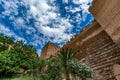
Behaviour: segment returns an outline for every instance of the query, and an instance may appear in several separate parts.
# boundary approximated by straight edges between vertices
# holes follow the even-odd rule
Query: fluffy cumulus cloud
[[[2,24],[0,24],[0,32],[1,34],[5,34],[6,36],[10,36],[16,38],[18,40],[22,40],[26,42],[24,38],[18,36],[14,33],[8,28],[6,27]],[[6,33],[7,33],[7,34],[6,35]]]
[[[77,33],[79,33],[79,30],[83,28],[84,28],[85,25],[90,22],[93,18],[90,14],[88,10],[88,9],[91,4],[92,0],[0,0],[0,7],[1,5],[0,12],[0,33],[2,33],[9,36],[13,36],[17,39],[20,40],[20,39],[25,40],[27,44],[31,44],[35,46],[36,47],[38,52],[40,52],[42,47],[47,43],[45,42],[51,41],[56,44],[60,46],[61,46],[65,43]]]

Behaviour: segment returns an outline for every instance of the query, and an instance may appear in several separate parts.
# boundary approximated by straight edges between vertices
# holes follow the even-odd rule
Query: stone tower
[[[42,49],[42,50],[40,58],[42,59],[46,59],[50,57],[51,56],[55,56],[57,52],[60,48],[61,47],[56,46],[56,45],[49,41]]]

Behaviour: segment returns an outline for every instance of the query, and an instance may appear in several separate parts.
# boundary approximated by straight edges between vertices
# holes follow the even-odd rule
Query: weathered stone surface
[[[78,59],[82,59],[84,57],[88,54],[86,54],[86,48],[88,45],[86,42],[89,41],[89,39],[93,38],[95,36],[100,33],[100,32],[104,30],[100,26],[95,20],[92,25],[91,25],[92,27],[86,28],[86,30],[85,30],[75,37],[75,38],[70,40],[67,44],[64,45],[63,48],[66,48],[67,46],[69,48],[75,49],[76,51],[77,49],[82,49],[80,50],[80,53],[78,54],[79,56],[78,56]],[[90,25],[87,25],[90,26]],[[80,54],[80,55],[79,54]]]
[[[46,59],[51,57],[49,56],[55,56],[57,51],[61,48],[59,47],[54,44],[50,42],[49,42],[42,48],[42,52],[40,58],[42,59]]]
[[[90,11],[93,15],[95,18],[95,19],[92,24],[93,25],[88,25],[85,30],[81,31],[80,34],[78,34],[64,45],[63,48],[71,48],[76,50],[80,50],[80,51],[76,57],[76,58],[80,60],[80,62],[85,63],[91,67],[93,69],[94,73],[94,80],[120,80],[119,78],[120,76],[116,76],[117,73],[118,75],[120,71],[119,68],[116,68],[115,64],[119,64],[120,66],[120,0],[93,0],[93,5],[90,9]],[[43,52],[44,53],[50,52],[46,50],[49,48],[48,47],[44,47]],[[42,55],[45,56],[46,56],[46,54]],[[50,47],[53,48],[55,47]],[[51,52],[52,48],[50,51]],[[50,54],[52,53],[47,53]]]
[[[120,65],[119,64],[115,64],[113,67],[113,71],[114,75],[115,76],[117,80],[120,80]]]
[[[102,26],[104,30],[108,33],[115,43],[117,43],[117,46],[118,44],[120,48],[120,0],[93,0],[93,5],[90,9],[90,11],[101,26],[101,28]]]
[[[95,21],[94,21],[92,25],[89,25],[90,27],[83,31],[78,35],[70,41],[65,45],[64,44],[63,48],[67,48],[65,47],[71,48],[76,50],[80,50],[80,53],[75,57],[80,60],[80,62],[86,63],[88,65],[93,69],[95,78],[94,80],[115,80],[115,77],[112,70],[113,65],[117,63],[118,64],[120,64],[120,48],[115,44],[111,38],[104,30],[101,26],[100,24]]]

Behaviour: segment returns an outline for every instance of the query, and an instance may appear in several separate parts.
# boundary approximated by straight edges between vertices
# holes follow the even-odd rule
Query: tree
[[[40,75],[40,80],[62,80],[61,71],[60,65],[57,58],[56,57],[52,57],[50,58],[46,60],[45,61],[46,66],[45,64],[43,71]]]
[[[32,45],[27,45],[23,43],[25,42],[21,41],[14,41],[14,39],[0,34],[0,74],[1,74],[0,76],[12,76],[14,74],[18,73],[20,68],[22,68],[26,70],[29,70],[38,68],[38,63],[39,59],[35,49]]]
[[[66,80],[70,80],[69,71],[68,66],[67,65],[69,60],[72,60],[75,56],[77,52],[76,52],[71,49],[70,50],[68,49],[62,49],[58,55],[58,58],[60,62],[61,66],[63,70],[64,75],[65,75]]]
[[[45,67],[43,68],[42,69],[42,73],[39,75],[40,79],[41,80],[62,80],[64,78],[67,80],[71,80],[73,78],[75,80],[79,80],[77,79],[82,80],[86,80],[86,78],[90,78],[92,73],[91,69],[88,67],[86,66],[88,65],[81,64],[76,58],[75,60],[75,55],[76,55],[78,51],[75,51],[71,49],[62,49],[58,55],[56,56],[58,57],[50,57],[50,58],[43,61],[42,60],[42,64],[45,64],[41,67]],[[71,74],[72,78],[70,76]]]
[[[65,76],[66,80],[70,80],[70,74],[75,75],[76,78],[76,76],[82,79],[83,80],[84,80],[89,77],[91,77],[92,70],[91,72],[90,68],[86,67],[88,66],[82,65],[76,58],[75,60],[75,55],[76,55],[78,51],[75,51],[71,49],[62,49],[58,55],[58,58],[62,68],[62,71]]]
[[[11,74],[17,73],[19,70],[19,64],[20,60],[18,54],[14,51],[10,51],[4,50],[6,51],[1,51],[0,54],[0,73],[1,75],[0,76],[8,76],[9,77],[13,75]]]

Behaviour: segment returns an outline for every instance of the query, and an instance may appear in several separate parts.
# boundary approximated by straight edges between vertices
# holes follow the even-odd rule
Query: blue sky
[[[76,34],[80,32],[80,30],[85,29],[85,26],[93,21],[93,17],[88,10],[89,6],[91,6],[91,4],[92,0],[0,0],[0,33],[2,33],[8,36],[14,37],[17,40],[24,40],[26,44],[30,44],[34,46],[37,50],[38,54],[40,54],[41,50],[42,47],[49,41],[53,42],[54,43],[59,46],[62,46],[68,41]]]

